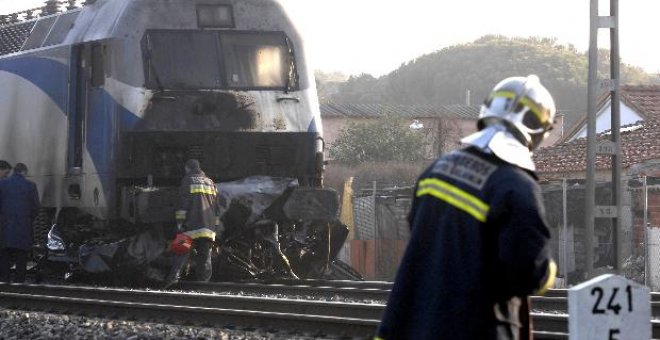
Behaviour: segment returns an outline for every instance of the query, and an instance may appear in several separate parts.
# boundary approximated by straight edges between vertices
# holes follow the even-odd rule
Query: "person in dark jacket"
[[[12,167],[10,163],[4,160],[0,160],[0,181],[8,177],[11,172]],[[3,243],[3,227],[2,220],[0,217],[0,247]],[[2,256],[0,253],[0,266],[2,262]],[[2,273],[2,269],[0,269],[0,274]]]
[[[25,164],[19,163],[15,165],[13,176],[0,181],[0,222],[2,226],[2,233],[0,249],[0,282],[10,282],[10,268],[14,263],[16,267],[14,282],[21,283],[25,282],[27,259],[33,244],[33,221],[37,215],[40,204],[38,192],[35,184],[25,178],[28,170]]]
[[[418,180],[409,217],[411,238],[396,277],[376,339],[450,339],[455,340],[530,339],[528,295],[542,293],[553,285],[557,267],[550,255],[548,244],[550,235],[544,217],[544,211],[531,153],[547,135],[553,124],[555,112],[554,100],[536,76],[507,78],[497,85],[482,107],[478,124],[479,132],[463,139],[466,147],[442,156],[423,173]]]
[[[0,180],[1,180],[8,177],[11,171],[12,167],[8,162],[4,160],[0,160]]]
[[[178,256],[168,278],[166,280],[166,287],[178,282],[182,271],[190,258],[193,269],[191,279],[197,281],[209,281],[212,275],[212,267],[211,258],[212,246],[219,228],[219,218],[220,212],[217,191],[215,184],[202,170],[198,160],[190,159],[185,164],[186,175],[182,180],[179,190],[179,207],[176,213],[177,229],[193,239],[191,252],[185,255]]]

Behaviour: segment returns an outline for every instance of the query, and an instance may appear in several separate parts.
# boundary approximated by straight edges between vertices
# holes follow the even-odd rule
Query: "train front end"
[[[337,196],[334,191],[322,189],[324,147],[320,114],[313,73],[307,63],[302,39],[278,2],[259,0],[141,0],[107,0],[98,2],[82,12],[80,21],[115,15],[110,36],[96,42],[90,50],[93,58],[95,45],[103,56],[104,88],[113,107],[103,125],[100,119],[93,138],[87,138],[86,150],[107,150],[89,161],[100,175],[100,195],[98,188],[90,195],[94,179],[80,181],[81,205],[106,206],[92,219],[109,231],[165,229],[174,225],[178,186],[184,174],[184,162],[191,158],[199,159],[206,175],[219,183],[247,181],[257,183],[252,187],[243,186],[235,201],[234,210],[227,201],[224,220],[237,222],[235,215],[248,210],[253,217],[225,227],[237,229],[223,236],[224,256],[232,256],[233,260],[219,259],[224,263],[237,263],[245,273],[262,273],[273,268],[251,268],[256,262],[271,263],[273,251],[267,250],[269,241],[256,239],[251,227],[279,224],[279,235],[284,240],[280,251],[273,252],[287,255],[295,270],[323,277],[347,236],[347,229],[337,221]],[[274,183],[283,178],[292,179],[299,190],[281,191],[282,199],[273,198],[269,209],[257,211],[251,195],[264,191],[263,183]],[[75,216],[62,225],[84,225],[86,221]]]

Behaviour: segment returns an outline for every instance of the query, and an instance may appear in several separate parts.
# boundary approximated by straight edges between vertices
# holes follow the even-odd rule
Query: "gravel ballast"
[[[126,339],[130,340],[173,339],[211,339],[234,340],[289,339],[301,340],[316,339],[329,339],[325,337],[308,336],[284,332],[273,332],[262,330],[221,329],[205,327],[183,326],[158,323],[146,323],[137,321],[115,320],[91,317],[16,310],[0,308],[0,340],[45,339]]]

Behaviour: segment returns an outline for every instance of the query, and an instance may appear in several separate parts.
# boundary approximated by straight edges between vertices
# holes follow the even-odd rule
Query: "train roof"
[[[5,55],[50,45],[60,44],[72,26],[80,10],[86,3],[82,1],[49,1],[44,6],[25,10],[9,14],[0,15],[0,55]],[[47,31],[46,26],[50,26]]]
[[[253,30],[280,30],[300,38],[277,0],[115,0],[105,0],[91,1],[76,0],[74,1],[46,1],[46,6],[6,15],[0,15],[0,57],[52,46],[73,44],[122,36],[141,35],[145,29],[204,29],[200,25],[196,6],[231,6],[232,14],[242,18],[234,20],[234,29]],[[280,20],[267,14],[274,9],[282,14]],[[248,5],[251,10],[245,10]]]

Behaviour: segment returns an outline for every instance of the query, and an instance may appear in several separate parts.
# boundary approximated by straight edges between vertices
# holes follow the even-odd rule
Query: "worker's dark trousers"
[[[21,283],[25,282],[26,274],[28,251],[20,249],[8,248],[2,248],[0,251],[0,282],[10,282],[10,270],[12,265],[15,264],[16,266],[15,276],[13,282],[17,283]]]
[[[176,256],[169,274],[165,281],[165,286],[168,288],[179,281],[184,270],[190,260],[191,272],[187,279],[197,281],[209,281],[212,275],[212,267],[211,254],[213,241],[208,238],[199,238],[193,240],[191,251],[188,254]]]
[[[208,238],[200,238],[193,240],[192,251],[192,258],[191,263],[192,267],[191,280],[198,281],[202,281],[206,282],[209,281],[212,275],[212,265],[211,254],[213,241]]]

